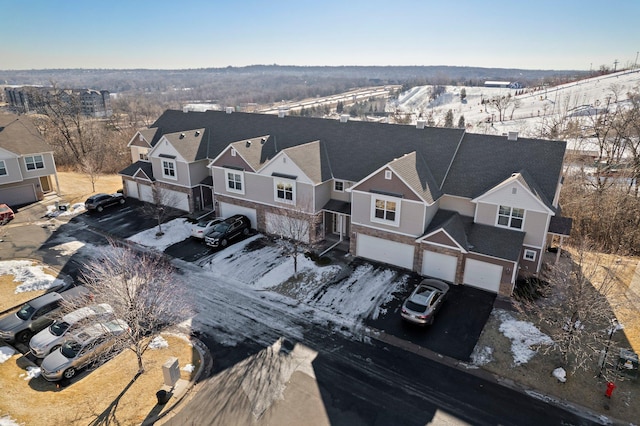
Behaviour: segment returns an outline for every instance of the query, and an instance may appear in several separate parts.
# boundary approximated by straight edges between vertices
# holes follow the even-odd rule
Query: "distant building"
[[[507,88],[518,89],[525,87],[519,82],[499,81],[498,81],[485,81],[484,84],[485,87],[503,88]]]
[[[92,117],[109,117],[113,113],[110,102],[110,95],[107,90],[79,89],[69,89],[57,90],[51,87],[23,86],[21,87],[6,87],[4,90],[5,99],[9,106],[11,108],[17,112],[25,114],[36,111],[44,106],[46,101],[56,95],[60,101],[72,106],[76,106],[79,110],[81,114]]]

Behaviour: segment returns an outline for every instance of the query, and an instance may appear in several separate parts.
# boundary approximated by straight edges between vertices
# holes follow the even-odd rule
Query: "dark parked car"
[[[205,242],[208,246],[216,248],[219,247],[226,247],[231,241],[240,237],[243,235],[248,235],[250,231],[250,221],[245,215],[234,215],[215,225],[209,232],[205,238]]]
[[[52,315],[61,308],[62,301],[90,295],[88,291],[85,287],[78,286],[60,293],[54,292],[47,293],[32,300],[24,304],[17,312],[8,314],[0,320],[0,338],[10,343],[15,342],[25,344],[29,342],[32,336],[47,327],[53,322]]]
[[[449,289],[448,284],[436,279],[424,279],[404,302],[402,306],[401,315],[404,320],[417,324],[422,325],[432,324],[435,316],[437,312],[441,307],[447,296]]]
[[[121,205],[125,203],[125,199],[122,193],[108,194],[100,193],[92,196],[85,201],[85,208],[90,211],[95,211],[102,212],[104,208],[109,207],[115,205]]]

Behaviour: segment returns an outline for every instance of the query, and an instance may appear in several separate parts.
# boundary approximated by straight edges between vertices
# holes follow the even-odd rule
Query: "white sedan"
[[[204,239],[204,238],[208,233],[216,224],[221,222],[224,219],[218,218],[212,219],[202,220],[196,223],[191,229],[191,237],[200,239]]]

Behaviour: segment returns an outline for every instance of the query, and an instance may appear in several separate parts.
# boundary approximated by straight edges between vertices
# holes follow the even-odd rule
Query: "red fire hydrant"
[[[613,382],[608,382],[607,385],[606,392],[605,390],[605,395],[607,398],[611,398],[612,393],[616,386]]]

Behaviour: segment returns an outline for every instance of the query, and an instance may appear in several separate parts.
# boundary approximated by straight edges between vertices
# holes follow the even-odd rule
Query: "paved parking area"
[[[402,339],[424,347],[441,354],[463,361],[468,361],[492,310],[496,295],[488,292],[464,285],[451,285],[449,297],[437,315],[434,324],[430,326],[422,327],[407,323],[401,319],[400,312],[402,302],[413,290],[414,284],[407,288],[405,293],[396,295],[393,301],[386,306],[386,313],[374,320],[368,319],[366,324]]]

